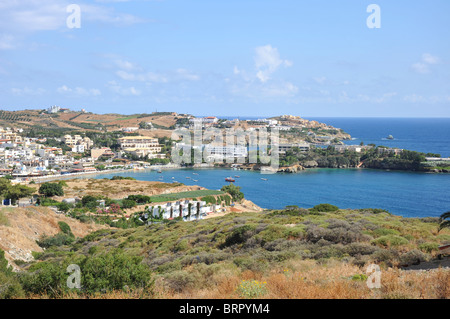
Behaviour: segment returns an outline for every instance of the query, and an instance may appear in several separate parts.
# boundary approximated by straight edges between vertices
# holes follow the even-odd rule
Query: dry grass
[[[267,292],[261,299],[450,299],[450,269],[441,269],[424,272],[420,271],[404,271],[396,269],[387,269],[382,272],[382,287],[378,289],[369,289],[364,281],[356,281],[351,279],[353,275],[363,273],[364,269],[338,262],[327,265],[319,265],[312,261],[297,261],[290,264],[288,268],[272,270],[270,274],[264,275],[250,271],[245,271],[236,275],[219,275],[212,278],[208,287],[200,289],[191,289],[178,293],[166,287],[163,279],[158,278],[155,283],[155,287],[152,293],[140,291],[129,292],[115,291],[103,294],[87,295],[79,295],[75,293],[66,293],[57,297],[64,299],[139,299],[143,298],[158,299],[244,299],[235,291],[243,280],[256,280],[266,282]],[[28,298],[35,299],[48,299],[47,295],[36,295]]]
[[[288,268],[272,270],[268,275],[246,271],[238,275],[214,278],[207,289],[191,290],[176,293],[165,288],[161,282],[156,282],[156,298],[171,299],[217,299],[242,298],[236,293],[236,289],[242,280],[255,280],[266,282],[268,293],[261,298],[268,299],[395,299],[434,299],[439,298],[446,299],[450,298],[450,270],[434,270],[425,272],[419,271],[406,271],[394,269],[383,270],[381,280],[382,287],[378,289],[369,289],[364,281],[358,281],[352,280],[352,275],[365,273],[365,269],[339,262],[332,262],[327,265],[318,265],[313,261],[295,261],[290,264]]]

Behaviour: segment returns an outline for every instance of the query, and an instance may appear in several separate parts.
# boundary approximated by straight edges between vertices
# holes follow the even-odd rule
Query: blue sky
[[[46,108],[52,105],[101,113],[119,113],[126,114],[157,111],[172,111],[202,115],[267,116],[285,114],[306,116],[450,117],[450,4],[448,0],[421,1],[341,0],[290,1],[240,0],[215,1],[197,0],[99,0],[95,1],[59,0],[0,0],[0,108],[10,110],[29,108]],[[381,7],[381,29],[367,28],[367,6],[373,3]],[[81,7],[81,28],[68,29],[66,7],[73,3]]]

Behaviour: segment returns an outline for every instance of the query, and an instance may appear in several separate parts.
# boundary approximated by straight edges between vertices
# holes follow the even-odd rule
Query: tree
[[[4,195],[6,199],[7,198],[11,199],[13,205],[14,204],[15,204],[18,199],[31,196],[35,191],[35,189],[33,188],[28,187],[24,185],[17,184],[8,188]]]
[[[439,231],[445,228],[450,228],[450,211],[447,211],[440,216],[440,220]]]
[[[121,208],[125,209],[130,208],[132,208],[136,206],[136,202],[133,200],[128,199],[124,199],[121,204]]]
[[[46,182],[41,185],[39,189],[39,193],[47,197],[58,196],[63,196],[64,194],[63,188],[61,184],[59,183],[52,183]]]
[[[239,201],[243,199],[244,198],[244,194],[240,191],[241,187],[239,186],[237,186],[232,183],[229,184],[231,185],[226,185],[221,188],[221,191],[226,192],[231,195],[234,201]]]
[[[0,178],[0,195],[2,195],[6,192],[9,187],[11,187],[11,183],[9,179],[5,178]]]

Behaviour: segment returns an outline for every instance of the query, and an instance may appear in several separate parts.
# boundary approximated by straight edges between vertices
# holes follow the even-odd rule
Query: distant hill
[[[138,127],[140,122],[151,122],[156,129],[169,129],[173,127],[179,118],[186,118],[186,115],[178,115],[173,112],[159,112],[127,115],[115,114],[100,114],[69,111],[50,114],[43,110],[34,110],[6,111],[2,110],[0,113],[0,126],[6,127],[29,128],[37,127],[50,128],[60,128],[77,130],[104,131],[104,130],[111,131],[126,127]]]

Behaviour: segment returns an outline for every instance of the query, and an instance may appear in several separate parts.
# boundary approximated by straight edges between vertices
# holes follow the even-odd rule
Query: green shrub
[[[372,232],[377,236],[395,235],[397,235],[401,234],[396,230],[392,229],[381,228],[377,228],[379,229],[376,229]]]
[[[311,212],[331,212],[338,211],[339,209],[338,207],[330,204],[319,204],[310,209]]]
[[[70,227],[68,224],[62,221],[59,221],[58,223],[59,227],[63,233],[69,235],[73,235]]]
[[[266,282],[262,282],[254,280],[243,280],[239,285],[236,290],[239,295],[244,298],[260,298],[265,295],[268,291],[266,286],[267,284]]]
[[[226,239],[224,244],[225,246],[229,246],[237,244],[241,244],[245,242],[248,239],[252,237],[254,229],[254,227],[250,225],[245,225],[235,229]]]
[[[130,289],[151,289],[153,285],[153,281],[151,271],[146,265],[142,264],[142,257],[138,256],[129,256],[118,250],[88,257],[81,262],[80,267],[82,270],[82,282],[83,288],[87,293],[102,292],[116,290],[123,290],[126,285]]]
[[[352,278],[353,281],[366,281],[368,277],[368,276],[364,274],[355,274],[357,275],[353,275]]]
[[[53,246],[60,246],[72,244],[75,240],[73,235],[69,235],[64,233],[59,233],[55,235],[50,237],[43,236],[40,240],[36,241],[39,246],[46,249]]]
[[[132,208],[136,206],[137,205],[135,201],[133,200],[128,199],[124,199],[124,201],[123,199],[120,206],[124,209],[131,208]]]
[[[397,246],[406,245],[410,242],[405,238],[400,236],[394,235],[385,235],[387,236],[382,236],[372,241],[372,243],[378,245],[386,247],[389,246]]]
[[[17,278],[17,276],[12,275],[8,275],[2,272],[0,272],[0,299],[22,298],[26,295],[25,294],[21,285]]]
[[[422,252],[418,250],[414,249],[400,256],[400,261],[402,265],[420,264],[422,262],[427,261],[428,257],[427,255]]]
[[[439,250],[439,245],[437,243],[433,243],[427,242],[429,243],[424,243],[419,245],[419,249],[424,252],[427,253],[431,253]]]

